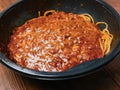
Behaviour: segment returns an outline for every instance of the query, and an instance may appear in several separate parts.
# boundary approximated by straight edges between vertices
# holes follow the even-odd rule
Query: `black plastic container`
[[[101,0],[24,0],[16,3],[0,14],[0,46],[1,50],[0,55],[0,62],[1,62],[9,68],[20,73],[21,74],[32,78],[46,80],[63,80],[75,78],[80,77],[82,77],[94,71],[95,71],[101,67],[102,67],[112,60],[114,60],[114,57],[119,53],[120,49],[120,17],[118,13],[109,5],[103,1]],[[112,44],[110,53],[108,55],[101,59],[91,60],[93,61],[86,62],[75,67],[65,72],[44,72],[27,69],[20,66],[11,61],[8,56],[9,54],[7,51],[7,46],[9,42],[9,38],[12,33],[12,31],[14,28],[23,24],[28,20],[33,18],[38,17],[38,11],[40,11],[42,15],[46,10],[50,10],[52,9],[60,11],[75,13],[79,14],[82,13],[88,13],[92,15],[95,21],[95,22],[102,21],[106,22],[108,23],[110,32],[114,35],[114,38]]]

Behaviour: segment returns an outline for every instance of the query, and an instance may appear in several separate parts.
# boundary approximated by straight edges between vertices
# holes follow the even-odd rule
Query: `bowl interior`
[[[118,46],[120,37],[120,18],[114,9],[113,9],[108,5],[102,1],[94,0],[51,0],[32,0],[26,1],[28,0],[24,0],[12,6],[4,12],[1,18],[0,19],[0,45],[1,51],[8,59],[4,59],[5,63],[7,61],[8,63],[9,59],[9,54],[7,50],[7,46],[9,42],[9,39],[12,33],[14,28],[20,26],[26,22],[27,20],[38,17],[38,11],[40,11],[42,16],[46,10],[54,10],[67,12],[79,14],[84,13],[88,13],[94,17],[95,22],[103,21],[109,24],[109,30],[114,36],[114,37],[111,48],[110,54],[109,54],[102,59],[94,61],[91,63],[86,63],[79,65],[76,67],[71,69],[66,72],[57,74],[58,73],[49,74],[51,73],[44,73],[38,72],[36,70],[36,75],[41,75],[49,77],[48,75],[50,75],[50,77],[57,75],[56,77],[65,76],[71,75],[76,75],[78,74],[87,72],[87,71],[89,67],[89,71],[91,71],[101,66],[110,60],[114,56],[113,53],[120,48],[116,47]],[[9,65],[7,66],[14,68],[12,69],[16,69],[20,70],[16,67],[20,67],[18,66],[13,65],[13,62],[11,62],[12,65],[7,64]],[[105,59],[106,59],[106,61],[102,61]],[[74,74],[69,74],[72,72]],[[23,71],[20,72],[24,72],[24,69]],[[91,66],[91,70],[90,68]]]

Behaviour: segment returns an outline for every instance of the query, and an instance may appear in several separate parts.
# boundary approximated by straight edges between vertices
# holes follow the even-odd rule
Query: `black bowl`
[[[105,65],[109,62],[113,60],[115,56],[119,53],[120,49],[120,17],[118,13],[109,5],[103,1],[101,0],[22,0],[24,1],[20,1],[10,7],[0,15],[0,46],[1,50],[0,55],[1,62],[9,68],[20,73],[20,74],[37,79],[48,80],[62,80],[75,78],[84,76],[96,70]],[[16,64],[9,59],[9,55],[8,51],[7,46],[9,42],[9,38],[12,33],[12,31],[14,28],[23,24],[28,20],[33,18],[38,17],[38,11],[42,11],[41,12],[42,15],[46,10],[50,10],[52,9],[60,11],[75,13],[79,14],[80,13],[88,13],[92,15],[95,21],[95,22],[102,21],[106,22],[108,23],[110,32],[114,35],[114,38],[111,46],[111,50],[110,53],[103,58],[102,59],[98,59],[83,63],[83,64],[78,65],[75,67],[65,72],[44,72],[32,70],[25,68],[22,67]]]

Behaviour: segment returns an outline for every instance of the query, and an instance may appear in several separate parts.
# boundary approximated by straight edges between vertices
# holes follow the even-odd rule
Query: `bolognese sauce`
[[[8,46],[10,53],[10,58],[16,62],[18,64],[24,67],[36,70],[48,72],[58,72],[65,71],[77,65],[87,61],[92,60],[99,58],[101,58],[105,55],[100,45],[99,41],[102,36],[103,35],[98,27],[94,24],[86,20],[81,16],[77,14],[61,12],[56,12],[52,14],[47,16],[41,16],[37,18],[32,19],[28,21],[23,25],[15,29],[12,36],[11,37],[10,42]]]

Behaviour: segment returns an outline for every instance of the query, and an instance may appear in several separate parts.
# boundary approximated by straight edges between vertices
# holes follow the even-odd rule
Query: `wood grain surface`
[[[120,90],[120,53],[111,63],[107,65],[102,69],[92,74],[82,78],[78,78],[73,80],[61,81],[47,81],[37,80],[25,77],[18,74],[10,70],[6,67],[4,65],[0,64],[0,90]],[[0,0],[0,12],[1,12],[5,9],[10,5],[16,2],[16,0]],[[104,0],[112,6],[120,13],[120,0]]]

